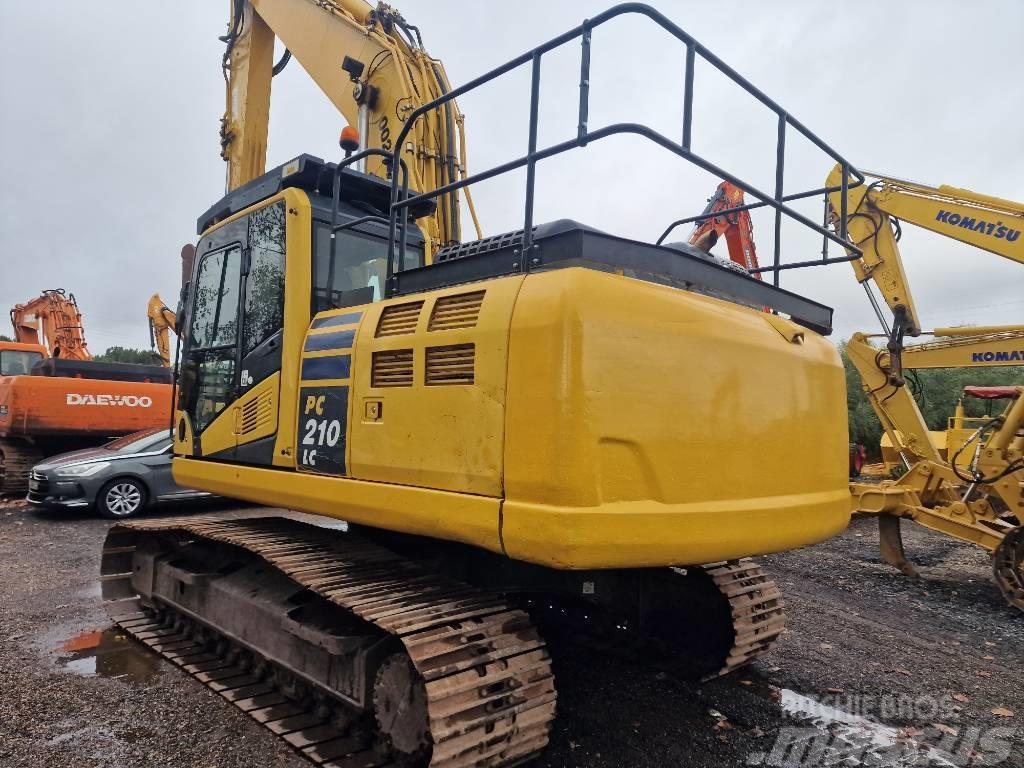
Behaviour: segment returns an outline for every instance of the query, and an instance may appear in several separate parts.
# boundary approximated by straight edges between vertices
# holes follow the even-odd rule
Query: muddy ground
[[[549,748],[535,766],[617,768],[628,766],[697,768],[744,765],[989,765],[1024,766],[1024,617],[1007,607],[989,579],[988,559],[981,551],[915,527],[906,529],[907,552],[921,566],[922,580],[910,581],[879,562],[874,522],[858,519],[843,536],[814,547],[761,559],[786,594],[789,628],[774,652],[746,671],[699,686],[683,681],[669,668],[588,646],[577,637],[551,637],[559,692],[559,720]],[[109,523],[76,515],[33,512],[21,504],[0,503],[0,766],[243,768],[310,765],[235,708],[169,664],[150,657],[131,641],[108,629],[96,583],[99,548]]]

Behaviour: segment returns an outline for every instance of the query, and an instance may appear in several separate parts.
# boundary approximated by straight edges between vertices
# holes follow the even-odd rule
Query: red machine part
[[[964,395],[970,397],[982,399],[1001,399],[1008,398],[1013,399],[1024,393],[1024,387],[1016,386],[978,386],[968,385],[964,387]]]

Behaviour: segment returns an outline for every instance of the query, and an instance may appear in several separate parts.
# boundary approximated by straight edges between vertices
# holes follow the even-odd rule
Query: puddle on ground
[[[63,641],[56,650],[60,656],[58,663],[61,667],[82,676],[91,677],[95,676],[126,680],[137,683],[145,683],[151,681],[160,673],[162,666],[160,657],[142,646],[120,630],[110,626],[110,629],[85,631]]]

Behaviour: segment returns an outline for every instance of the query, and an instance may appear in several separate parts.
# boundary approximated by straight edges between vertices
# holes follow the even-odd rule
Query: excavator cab
[[[29,375],[34,365],[42,361],[46,355],[45,348],[38,345],[28,344],[22,344],[15,342],[0,342],[0,376],[8,376]]]

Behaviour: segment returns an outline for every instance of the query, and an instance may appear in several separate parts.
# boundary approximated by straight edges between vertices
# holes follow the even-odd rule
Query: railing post
[[[785,148],[785,139],[787,118],[786,113],[780,111],[778,125],[776,171],[775,190],[775,203],[782,204],[784,180]],[[780,208],[775,207],[774,258],[773,262],[775,269],[773,275],[773,283],[777,288],[780,283],[781,245],[781,223],[782,213]]]
[[[579,94],[578,129],[577,139],[580,146],[586,146],[588,129],[591,46],[591,32],[589,23],[586,19],[583,23],[583,31],[581,37],[581,58]]]
[[[840,236],[843,241],[847,241],[847,225],[848,203],[848,177],[849,169],[848,164],[843,163],[841,171],[842,172],[841,185],[841,201]]]
[[[695,46],[693,41],[687,41],[684,90],[682,149],[688,153],[691,145],[692,122],[693,92],[695,61]]]
[[[828,220],[829,202],[827,191],[824,196],[822,226],[827,229],[829,223]],[[828,257],[828,247],[829,239],[826,233],[823,235],[822,252],[822,261],[827,263]]]
[[[332,201],[331,224],[329,247],[329,260],[327,290],[329,299],[334,284],[336,255],[336,233],[337,229],[340,203],[341,166],[339,165],[334,168],[332,184]]]
[[[531,95],[529,121],[529,129],[524,226],[521,250],[520,271],[527,271],[532,260],[534,199],[536,160],[534,156],[537,148],[540,75],[541,60],[542,54],[538,51],[534,51],[532,59]]]

